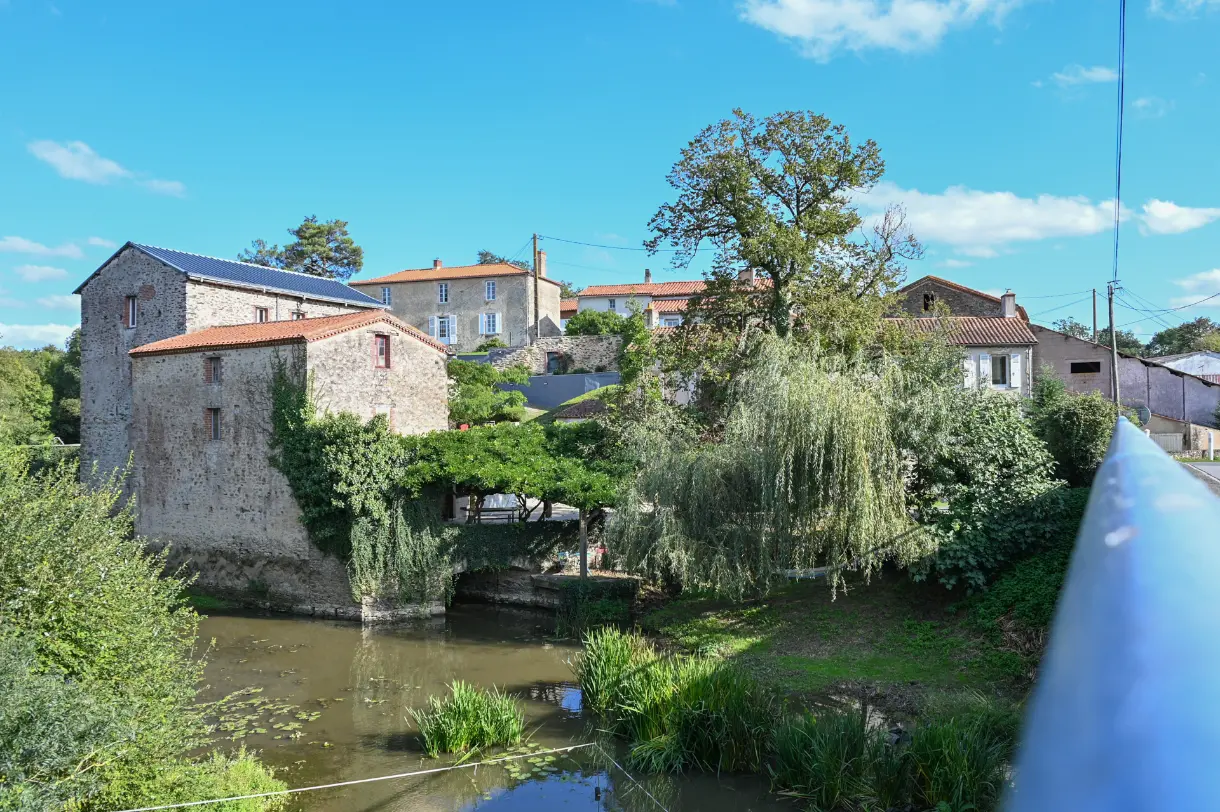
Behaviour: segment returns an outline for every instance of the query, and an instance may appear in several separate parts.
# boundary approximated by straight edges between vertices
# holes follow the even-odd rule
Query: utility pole
[[[1118,352],[1116,345],[1116,332],[1114,312],[1114,294],[1116,285],[1112,282],[1108,284],[1108,306],[1110,327],[1109,327],[1111,346],[1111,367],[1113,382],[1113,399],[1115,404],[1119,405],[1120,399]]]
[[[1098,343],[1097,312],[1097,292],[1095,288],[1092,291],[1093,308],[1092,315],[1092,338],[1094,344]]]
[[[540,279],[538,237],[538,233],[533,233],[533,261],[534,283],[533,307],[534,309],[534,325],[535,329],[534,338],[535,341],[540,340],[541,336],[540,325],[540,298],[539,293]]]

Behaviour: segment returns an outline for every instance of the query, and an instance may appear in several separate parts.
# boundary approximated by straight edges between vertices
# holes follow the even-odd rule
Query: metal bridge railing
[[[1096,476],[1027,717],[1007,809],[1013,812],[1104,812],[1220,809],[1220,666],[1220,500],[1126,419],[1120,420],[1105,459]]]

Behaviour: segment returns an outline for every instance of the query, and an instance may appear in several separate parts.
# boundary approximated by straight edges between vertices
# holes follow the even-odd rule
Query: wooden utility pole
[[[538,242],[538,233],[533,233],[533,260],[534,282],[533,309],[534,307],[534,325],[535,329],[534,338],[535,342],[541,338],[540,323],[540,296],[539,292],[540,282],[540,264]]]
[[[1114,310],[1114,301],[1115,283],[1108,283],[1108,308],[1110,325],[1109,329],[1111,345],[1111,367],[1113,382],[1113,400],[1117,406],[1120,402],[1119,368],[1116,341],[1116,332]]]
[[[1094,344],[1098,343],[1097,312],[1097,292],[1095,288],[1092,291],[1093,304],[1092,317],[1092,338]]]

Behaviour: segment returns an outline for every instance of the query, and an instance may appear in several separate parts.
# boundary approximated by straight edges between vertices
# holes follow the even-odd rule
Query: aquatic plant
[[[632,672],[657,658],[657,653],[651,644],[641,636],[624,632],[612,627],[603,627],[589,632],[584,636],[584,649],[570,664],[581,686],[584,707],[598,715],[609,715],[621,705],[625,683]]]
[[[525,727],[524,715],[513,697],[504,694],[494,687],[490,690],[478,688],[456,679],[450,686],[450,695],[444,698],[430,697],[426,710],[410,710],[411,715],[418,726],[425,751],[434,758],[443,753],[465,753],[485,747],[515,745],[521,741]]]
[[[809,799],[810,809],[822,812],[855,806],[870,794],[870,760],[878,752],[874,745],[875,734],[869,731],[865,714],[861,712],[830,712],[817,717],[807,713],[787,716],[775,732],[774,756],[770,769],[773,786],[787,793]]]
[[[997,805],[1008,776],[1008,759],[1013,741],[1004,737],[992,718],[982,715],[970,717],[957,716],[937,719],[915,728],[908,752],[913,764],[915,784],[914,800],[924,807],[935,808],[944,803],[951,809],[991,810]]]

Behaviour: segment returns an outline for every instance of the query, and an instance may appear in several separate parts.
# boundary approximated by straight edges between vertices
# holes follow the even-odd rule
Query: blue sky
[[[670,196],[664,178],[680,149],[699,129],[741,107],[760,116],[784,109],[812,109],[879,143],[887,163],[887,177],[864,206],[901,202],[929,251],[910,276],[932,273],[992,292],[1012,288],[1037,321],[1091,316],[1084,290],[1105,285],[1111,270],[1117,0],[601,0],[597,2],[297,3],[0,0],[0,343],[27,346],[60,341],[79,320],[73,288],[126,239],[216,256],[232,256],[259,236],[277,242],[307,214],[346,219],[366,254],[364,277],[432,263],[468,264],[480,248],[526,257],[530,233],[614,246],[640,247],[650,215]],[[1129,0],[1121,277],[1132,306],[1177,307],[1220,290],[1220,0]],[[583,284],[638,280],[649,266],[658,279],[682,278],[660,257],[545,240],[552,275]],[[1120,308],[1117,321],[1145,334],[1199,313],[1220,317],[1220,299],[1155,319]]]

